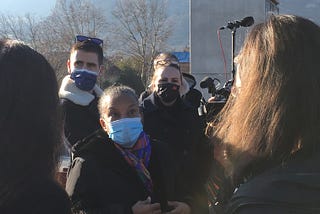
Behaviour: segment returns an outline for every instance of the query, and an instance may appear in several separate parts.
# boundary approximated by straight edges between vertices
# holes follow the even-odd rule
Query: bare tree
[[[107,21],[104,11],[96,6],[89,0],[57,0],[55,6],[47,17],[40,19],[33,15],[27,14],[23,16],[0,14],[0,37],[18,39],[27,42],[34,48],[45,56],[50,62],[56,72],[59,81],[65,74],[66,70],[66,62],[71,45],[74,41],[75,35],[79,34],[94,37],[99,37],[105,41],[107,37],[106,31],[107,27]],[[104,45],[104,50],[106,47],[106,42]]]
[[[56,4],[50,15],[43,21],[41,25],[43,30],[42,38],[46,41],[45,42],[50,44],[50,41],[54,41],[54,46],[50,46],[55,50],[60,51],[64,51],[69,49],[71,44],[74,40],[75,35],[79,34],[94,37],[99,37],[103,39],[106,37],[106,31],[107,23],[106,18],[102,9],[95,6],[91,1],[87,0],[57,0]]]
[[[116,7],[113,14],[116,19],[116,24],[114,30],[117,40],[120,44],[118,46],[124,54],[134,58],[141,66],[141,78],[144,84],[146,85],[152,68],[152,62],[155,56],[165,44],[172,31],[172,24],[167,17],[165,0],[117,0]]]
[[[65,75],[66,69],[66,62],[71,45],[74,43],[75,35],[83,35],[100,38],[106,41],[107,35],[106,33],[107,27],[107,20],[105,16],[105,11],[97,7],[89,0],[57,0],[56,4],[52,11],[43,21],[39,23],[41,42],[40,46],[41,52],[45,54],[57,72],[57,75],[59,80]],[[106,42],[104,44],[104,49],[106,49]]]
[[[28,43],[34,47],[36,50],[37,48],[37,44],[39,40],[37,31],[37,18],[33,15],[32,15],[28,13],[23,16],[18,16],[7,14],[0,14],[0,37],[5,38],[10,38],[15,39],[22,40]]]

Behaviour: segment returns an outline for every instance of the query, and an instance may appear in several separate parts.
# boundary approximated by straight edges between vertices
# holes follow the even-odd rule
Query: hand
[[[160,204],[158,203],[151,204],[151,199],[149,196],[147,199],[143,201],[139,201],[132,206],[132,210],[133,214],[161,214],[161,211]]]
[[[170,212],[166,212],[169,214],[191,214],[191,209],[189,205],[183,202],[174,201],[170,201],[169,200],[168,205],[174,207]]]
[[[213,96],[214,97],[210,97],[207,102],[210,103],[214,103],[216,100],[217,99]]]

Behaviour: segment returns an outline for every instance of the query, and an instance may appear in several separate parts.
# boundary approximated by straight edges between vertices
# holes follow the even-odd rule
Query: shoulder
[[[269,169],[253,178],[247,182],[241,185],[232,197],[229,206],[230,213],[243,213],[238,211],[241,210],[246,213],[256,213],[262,211],[262,213],[290,213],[299,210],[299,213],[309,213],[313,209],[320,210],[320,194],[319,183],[320,175],[319,171],[315,172],[314,168],[310,170],[306,167],[302,168],[295,164],[291,164],[284,166],[280,166]],[[266,206],[267,203],[270,206]]]
[[[64,107],[70,104],[73,104],[71,101],[65,98],[60,98],[59,101],[60,101],[60,105]]]
[[[139,97],[139,103],[143,103],[141,102],[150,95],[150,91],[146,90],[142,92]]]
[[[62,214],[67,213],[65,214],[70,213],[71,207],[71,203],[67,194],[61,187],[56,185],[58,184],[53,184],[51,188],[48,191],[50,192],[47,192],[48,195],[42,199],[41,203],[42,205],[45,209],[46,210],[52,213],[60,213]]]
[[[33,213],[39,214],[42,213],[54,214],[56,213],[67,214],[71,214],[71,203],[67,194],[61,186],[53,180],[47,179],[42,181],[37,182],[34,187],[27,192],[27,196],[23,199],[23,203],[28,204],[27,206],[31,208]]]
[[[106,149],[105,147],[111,146],[108,143],[110,142],[111,145],[111,139],[109,138],[107,133],[101,128],[102,129],[99,129],[94,132],[81,140],[78,141],[72,148],[72,153],[73,151],[75,157],[82,156],[88,153],[94,153]]]
[[[144,113],[146,112],[150,112],[154,111],[158,109],[158,107],[155,103],[154,97],[154,93],[152,93],[147,97],[140,103],[140,107],[143,109]]]
[[[66,98],[60,98],[60,105],[63,110],[67,112],[68,112],[68,114],[72,113],[73,114],[77,112],[78,112],[78,110],[81,106],[77,104],[76,104],[70,100]]]

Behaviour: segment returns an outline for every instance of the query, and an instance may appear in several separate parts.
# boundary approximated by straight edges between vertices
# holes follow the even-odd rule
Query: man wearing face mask
[[[77,35],[75,44],[71,47],[70,56],[67,62],[68,75],[64,77],[59,91],[59,95],[64,114],[64,125],[65,137],[72,146],[78,141],[89,135],[100,128],[99,119],[99,114],[97,106],[98,100],[102,93],[102,91],[96,83],[98,75],[99,75],[103,68],[102,62],[103,60],[103,52],[102,47],[103,41],[100,39]]]

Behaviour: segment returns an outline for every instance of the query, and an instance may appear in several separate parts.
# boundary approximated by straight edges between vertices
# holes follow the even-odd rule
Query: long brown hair
[[[269,18],[265,23],[256,25],[249,34],[237,59],[242,84],[240,93],[235,97],[231,96],[224,109],[219,116],[213,137],[230,146],[234,149],[232,155],[236,156],[245,153],[252,157],[249,163],[261,158],[284,163],[296,150],[302,150],[309,156],[320,143],[320,57],[319,53],[320,47],[320,27],[305,18],[289,15],[277,15]],[[237,159],[237,164],[242,165],[241,160]]]

